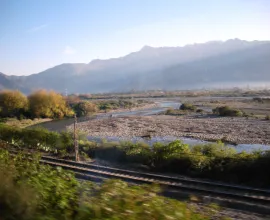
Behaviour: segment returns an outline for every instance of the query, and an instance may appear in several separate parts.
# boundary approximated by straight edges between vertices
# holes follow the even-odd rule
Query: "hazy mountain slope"
[[[188,62],[230,52],[255,46],[260,44],[263,42],[248,42],[235,39],[233,40],[229,40],[225,42],[218,42],[218,41],[201,44],[188,45],[183,47],[167,47],[155,48],[147,46],[143,47],[140,51],[132,53],[126,56],[118,58],[106,60],[95,60],[89,63],[85,69],[84,74],[90,74],[91,72],[95,72],[99,73],[108,72],[120,75],[124,75],[128,72],[144,72],[153,70],[157,70],[163,68],[171,66],[176,64]]]
[[[223,42],[218,41],[201,44],[195,44],[182,47],[169,47],[155,48],[147,46],[143,47],[140,51],[132,53],[123,57],[106,60],[94,60],[87,64],[62,64],[33,75],[20,77],[12,76],[0,76],[0,86],[7,88],[14,88],[14,86],[25,92],[41,88],[52,89],[63,92],[67,89],[69,93],[80,92],[99,92],[126,91],[132,89],[155,89],[159,88],[168,89],[175,89],[199,87],[222,82],[243,82],[264,80],[269,81],[269,60],[269,47],[270,43],[257,41],[249,42],[236,39]]]
[[[85,79],[81,87],[84,88],[88,87],[89,90],[93,89],[98,92],[125,91],[133,89],[137,90],[152,89],[162,89],[201,88],[204,86],[211,86],[216,83],[220,84],[227,83],[239,83],[253,82],[255,81],[260,82],[265,80],[270,82],[270,76],[269,72],[270,68],[270,61],[269,57],[270,53],[268,42],[263,44],[258,44],[247,47],[243,47],[240,49],[227,51],[210,56],[209,53],[205,56],[195,59],[189,59],[188,63],[180,60],[178,65],[174,65],[167,68],[154,68],[145,72],[143,71],[131,71],[123,76],[111,72],[110,74],[102,73],[93,81]],[[230,44],[235,42],[233,40]]]
[[[150,74],[143,81],[147,82],[143,87],[151,87],[158,86],[163,89],[170,89],[208,87],[215,85],[225,86],[230,84],[235,86],[239,85],[257,83],[270,83],[270,43],[242,50],[220,55],[200,60],[177,65],[166,69],[157,73],[157,72]],[[155,79],[151,81],[150,79]]]
[[[47,89],[51,89],[63,92],[69,85],[70,82],[74,83],[74,80],[76,80],[76,77],[82,70],[86,65],[87,64],[62,64],[46,70],[42,72],[37,74],[33,74],[29,76],[23,77],[18,78],[15,80],[17,84],[22,84],[25,88],[29,88],[30,92],[32,90],[45,88]]]
[[[9,76],[6,75],[0,72],[0,90],[3,89],[16,89],[16,83],[12,81],[9,77]]]

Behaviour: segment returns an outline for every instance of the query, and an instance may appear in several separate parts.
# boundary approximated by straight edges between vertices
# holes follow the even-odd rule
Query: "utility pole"
[[[130,112],[132,110],[133,106],[133,100],[134,102],[133,98],[133,94],[131,97],[131,101]]]
[[[77,135],[77,118],[75,113],[74,118],[74,143],[75,157],[75,161],[78,162],[79,160],[78,144]]]

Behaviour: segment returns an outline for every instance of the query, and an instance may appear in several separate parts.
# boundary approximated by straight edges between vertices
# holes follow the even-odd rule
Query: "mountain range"
[[[0,89],[18,89],[25,93],[29,93],[34,90],[41,89],[52,89],[62,93],[66,90],[70,93],[88,93],[111,92],[121,92],[135,90],[139,90],[162,89],[166,90],[204,88],[216,87],[250,85],[255,83],[265,85],[270,83],[270,41],[247,41],[235,39],[224,41],[213,41],[205,43],[188,45],[181,47],[164,47],[156,48],[148,46],[144,46],[141,50],[129,54],[123,57],[104,60],[94,60],[87,64],[83,63],[68,63],[62,64],[38,73],[27,76],[10,76],[0,73]]]

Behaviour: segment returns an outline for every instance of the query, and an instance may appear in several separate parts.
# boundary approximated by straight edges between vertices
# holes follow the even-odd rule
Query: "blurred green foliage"
[[[104,142],[100,143],[92,142],[87,146],[88,147],[80,150],[88,154],[92,158],[96,158],[122,164],[125,163],[145,165],[150,169],[155,171],[182,174],[190,176],[220,180],[233,183],[246,184],[264,187],[270,185],[270,178],[268,171],[270,168],[270,151],[257,151],[249,153],[245,152],[238,153],[235,148],[227,146],[222,142],[202,144],[193,146],[190,146],[178,140],[167,144],[159,143],[154,143],[152,147],[144,143],[120,142]]]
[[[42,151],[49,152],[56,154],[60,156],[66,156],[70,154],[74,153],[73,134],[70,132],[59,132],[61,133],[50,131],[42,127],[28,128],[21,128],[0,123],[0,140],[1,140],[15,147],[23,149],[26,148]],[[82,133],[78,133],[79,145],[81,147],[88,146],[88,142],[85,135]]]
[[[6,220],[20,219],[25,220],[84,220],[88,219],[127,220],[135,220],[139,219],[156,220],[175,220],[188,219],[197,220],[210,219],[211,214],[203,214],[198,210],[193,209],[185,203],[159,196],[160,188],[155,185],[131,186],[124,182],[116,180],[110,180],[100,185],[84,181],[80,182],[76,180],[73,173],[63,170],[58,167],[56,169],[45,165],[40,165],[38,157],[34,156],[29,161],[29,157],[22,154],[16,156],[12,156],[6,151],[0,149],[0,213],[1,219]]]

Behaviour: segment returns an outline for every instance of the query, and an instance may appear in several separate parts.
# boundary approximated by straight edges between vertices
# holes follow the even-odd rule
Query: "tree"
[[[97,112],[97,108],[95,104],[87,101],[82,101],[84,102],[81,102],[75,105],[74,106],[73,108],[75,112],[78,117],[85,116],[92,114],[96,112]]]
[[[62,118],[65,116],[70,116],[74,114],[68,107],[65,100],[63,96],[53,91],[40,90],[38,91],[33,93],[28,97],[29,103],[29,107],[32,117],[53,118]]]
[[[28,102],[27,97],[20,92],[16,90],[5,90],[1,92],[0,93],[0,116],[5,117],[20,117],[20,114],[24,114],[28,107]]]

